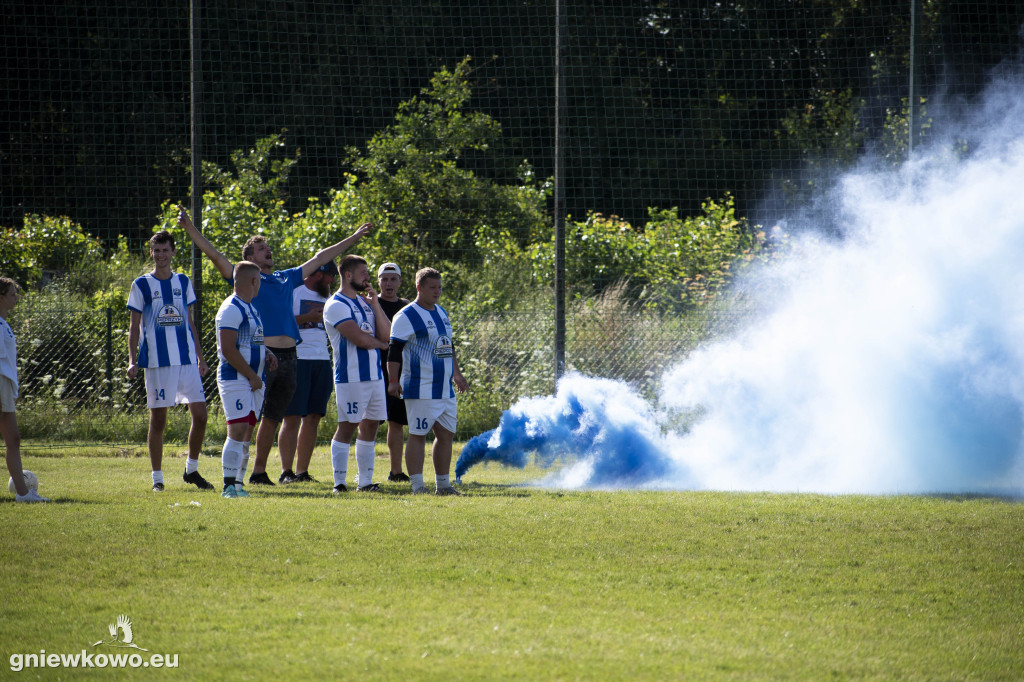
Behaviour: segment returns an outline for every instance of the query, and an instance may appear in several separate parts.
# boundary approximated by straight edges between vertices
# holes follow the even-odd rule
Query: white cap
[[[392,262],[385,262],[379,267],[378,272],[378,278],[382,276],[386,272],[393,272],[400,276],[401,276],[401,271],[398,265]]]

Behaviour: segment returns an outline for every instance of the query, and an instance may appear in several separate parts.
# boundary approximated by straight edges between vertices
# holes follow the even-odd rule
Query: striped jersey
[[[127,309],[142,314],[142,335],[137,362],[142,369],[182,365],[198,364],[195,342],[189,324],[189,307],[195,304],[196,296],[189,278],[185,274],[173,273],[165,281],[149,273],[136,279],[131,286],[127,304]]]
[[[245,379],[225,358],[221,345],[219,332],[222,328],[238,331],[235,346],[258,376],[265,380],[265,366],[266,352],[263,341],[264,333],[261,318],[253,305],[245,302],[233,293],[223,303],[217,313],[216,322],[219,361],[218,381],[227,381]]]
[[[350,298],[338,292],[329,299],[324,308],[323,317],[324,323],[333,352],[336,384],[383,380],[383,375],[380,364],[380,350],[361,348],[350,342],[338,330],[339,325],[349,320],[354,320],[360,329],[374,337],[376,333],[376,319],[372,309],[361,296]]]
[[[404,399],[441,399],[455,396],[452,380],[454,369],[454,352],[452,342],[452,327],[446,311],[436,303],[433,310],[427,310],[414,302],[397,313],[392,321],[391,340],[405,342],[402,355],[402,372],[400,380]]]

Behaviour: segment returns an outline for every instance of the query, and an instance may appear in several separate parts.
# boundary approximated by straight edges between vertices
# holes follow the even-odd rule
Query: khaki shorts
[[[5,376],[0,376],[0,412],[16,412],[16,399],[18,396],[18,391],[15,387],[13,380]]]

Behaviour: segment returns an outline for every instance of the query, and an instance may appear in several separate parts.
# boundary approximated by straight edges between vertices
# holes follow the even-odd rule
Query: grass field
[[[38,473],[50,505],[17,505],[5,494],[0,501],[3,528],[0,639],[5,677],[17,653],[137,652],[102,644],[120,613],[132,618],[135,643],[152,653],[178,655],[177,668],[120,671],[32,668],[19,677],[177,679],[807,679],[1022,679],[1024,669],[1024,505],[1014,501],[965,497],[877,497],[677,492],[567,492],[524,486],[540,472],[478,466],[466,475],[462,498],[413,497],[405,485],[385,484],[386,493],[330,496],[329,456],[318,451],[312,471],[324,483],[254,490],[252,499],[227,500],[180,483],[181,458],[166,462],[167,493],[150,493],[147,459],[130,456],[73,456],[64,451],[58,456],[26,456],[26,467]],[[213,481],[219,477],[219,459],[204,456],[200,470]],[[378,481],[387,470],[387,459],[377,458]]]

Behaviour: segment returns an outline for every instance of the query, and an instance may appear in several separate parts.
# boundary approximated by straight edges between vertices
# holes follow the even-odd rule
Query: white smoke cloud
[[[996,90],[968,128],[975,152],[959,159],[950,138],[896,173],[858,172],[847,177],[834,194],[837,221],[846,236],[840,241],[820,239],[814,225],[803,226],[793,257],[746,285],[746,290],[769,292],[764,314],[741,333],[703,348],[664,376],[663,405],[677,410],[700,405],[707,413],[688,433],[671,436],[671,450],[706,488],[878,493],[1020,491],[1024,486],[1021,461],[1024,397],[1024,109],[1020,82]]]

